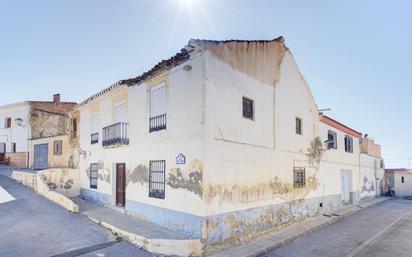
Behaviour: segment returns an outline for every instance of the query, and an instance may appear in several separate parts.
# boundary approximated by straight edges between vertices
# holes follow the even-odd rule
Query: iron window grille
[[[333,131],[329,130],[328,133],[328,149],[337,149],[337,133]]]
[[[253,100],[249,99],[243,96],[242,101],[243,117],[247,119],[254,120],[254,107]]]
[[[157,160],[155,161],[150,161],[149,164],[149,197],[164,199],[165,197],[165,175],[166,165],[165,160]]]
[[[149,121],[149,132],[159,131],[161,130],[165,130],[166,128],[166,114],[162,114],[162,115],[155,116],[150,118]]]
[[[352,153],[353,153],[353,138],[350,136],[345,136],[345,152]]]
[[[127,127],[128,127],[128,124],[124,122],[119,122],[112,125],[103,128],[103,132],[102,137],[103,135],[102,144],[103,146],[120,145],[128,145],[129,143]]]
[[[97,163],[93,163],[91,164],[90,165],[90,188],[97,189],[98,179],[98,165]]]
[[[305,172],[305,168],[298,167],[294,167],[294,188],[301,188],[305,187],[306,183]]]
[[[302,119],[298,118],[296,118],[296,134],[301,135],[302,135]]]
[[[99,133],[97,132],[92,134],[91,135],[91,144],[95,144],[98,143],[99,139]]]
[[[54,141],[53,144],[53,154],[56,155],[62,155],[62,140],[56,140],[58,141]]]

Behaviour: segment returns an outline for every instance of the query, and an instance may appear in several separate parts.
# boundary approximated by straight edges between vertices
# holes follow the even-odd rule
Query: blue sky
[[[388,159],[387,166],[408,166],[406,159],[412,158],[412,64],[412,26],[412,1],[386,1],[380,0],[342,1],[210,0],[198,0],[191,7],[183,4],[186,0],[120,0],[116,1],[96,0],[44,1],[0,0],[0,105],[26,100],[41,100],[50,99],[53,93],[62,93],[62,100],[79,101],[118,80],[138,75],[158,62],[176,53],[192,38],[221,39],[270,39],[283,35],[311,89],[320,108],[332,108],[327,114],[355,129],[368,134],[382,144],[384,157]]]

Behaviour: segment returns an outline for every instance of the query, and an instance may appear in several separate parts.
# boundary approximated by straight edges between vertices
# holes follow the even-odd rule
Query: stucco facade
[[[27,102],[18,103],[2,106],[0,108],[0,152],[5,153],[3,158],[10,158],[10,165],[17,167],[28,167],[29,159],[29,144],[27,140],[31,136],[31,132],[30,127],[28,123],[29,112],[30,108]],[[21,126],[17,125],[15,121],[18,117],[25,121]]]
[[[130,214],[201,239],[206,245],[205,251],[212,251],[235,244],[275,228],[307,217],[335,209],[345,203],[356,202],[362,197],[360,144],[361,134],[347,127],[334,127],[332,123],[324,123],[310,90],[282,37],[271,41],[215,41],[193,40],[176,56],[157,65],[150,71],[137,78],[121,81],[87,99],[77,106],[80,116],[80,164],[81,195]],[[160,161],[165,164],[163,190],[161,196],[149,194],[153,177],[153,161]],[[125,165],[125,202],[119,202],[119,190],[118,175]],[[324,143],[328,138],[328,130],[336,130],[337,149],[327,149]],[[107,140],[107,135],[114,128],[127,129],[127,133]],[[166,117],[166,123],[152,131],[152,120],[159,117]],[[351,153],[345,152],[345,137],[349,133],[353,139]],[[350,198],[342,200],[342,175],[346,180],[344,188],[349,190]],[[164,105],[153,108],[153,104],[163,100],[155,91],[159,88],[164,91]],[[160,108],[166,116],[151,117]]]

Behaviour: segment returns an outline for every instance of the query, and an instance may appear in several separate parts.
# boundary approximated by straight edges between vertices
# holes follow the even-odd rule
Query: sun
[[[192,11],[195,6],[199,0],[177,0],[180,6],[180,7],[184,7],[186,9],[190,11]]]

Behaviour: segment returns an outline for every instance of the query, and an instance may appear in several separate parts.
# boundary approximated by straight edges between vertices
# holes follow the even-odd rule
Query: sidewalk
[[[350,216],[363,209],[380,203],[390,199],[387,197],[381,197],[370,200],[351,205],[346,206],[333,213],[327,214],[321,216],[311,217],[301,222],[291,225],[283,230],[266,235],[255,239],[248,243],[222,251],[211,256],[214,257],[250,257],[261,256],[277,248],[301,237],[316,230],[318,230],[342,219]]]
[[[90,201],[84,200],[81,197],[71,198],[80,208],[80,213],[86,216],[95,222],[100,224],[134,244],[150,252],[167,255],[186,256],[197,254],[201,252],[201,244],[199,239],[195,239],[155,224],[144,221],[100,205]]]

